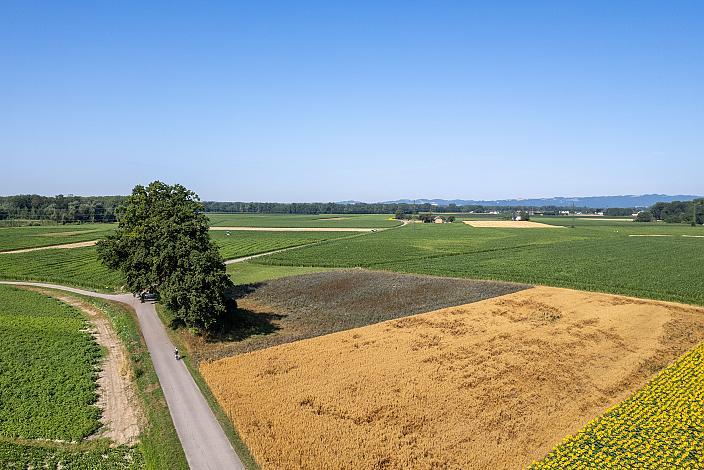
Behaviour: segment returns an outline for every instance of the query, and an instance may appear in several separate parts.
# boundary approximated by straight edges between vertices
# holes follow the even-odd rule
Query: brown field
[[[359,327],[451,306],[483,300],[528,288],[528,285],[490,281],[482,281],[353,269],[347,269],[287,277],[254,285],[240,286],[237,302],[238,309],[232,322],[234,328],[217,338],[206,338],[189,335],[185,336],[191,354],[198,360],[211,360],[304,339]]]
[[[644,384],[656,372],[704,338],[704,309],[669,303],[538,286],[504,296],[278,346],[200,365],[204,377],[262,468],[519,468],[545,455],[555,444]]]
[[[465,220],[464,223],[473,227],[480,228],[564,228],[564,226],[547,224],[538,222],[528,221],[497,220],[487,220],[483,221]]]

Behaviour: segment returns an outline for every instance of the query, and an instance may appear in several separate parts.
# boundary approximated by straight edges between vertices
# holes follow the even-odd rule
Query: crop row
[[[224,258],[228,259],[252,255],[297,246],[309,244],[325,240],[345,237],[349,237],[351,233],[339,232],[272,232],[238,231],[227,232],[221,231],[211,231],[210,236],[217,243]]]
[[[608,292],[704,305],[704,280],[699,269],[704,263],[704,238],[666,237],[633,237],[611,230],[583,228],[567,229],[474,229],[452,225],[407,227],[280,253],[258,259],[255,263],[288,266],[362,267],[412,273],[521,282]]]
[[[299,227],[322,228],[377,228],[392,227],[401,224],[395,220],[389,220],[390,215],[382,214],[358,214],[336,215],[331,214],[309,215],[287,214],[226,214],[212,213],[208,215],[212,226],[235,226],[258,227]]]
[[[83,225],[57,226],[38,226],[18,227],[0,228],[0,251],[39,247],[62,244],[94,240],[101,238],[114,229],[114,224],[85,224]]]
[[[109,270],[98,262],[95,248],[90,246],[85,248],[46,250],[14,254],[0,254],[0,279],[31,280],[79,286],[102,290],[113,290],[122,284],[122,278],[120,274]]]
[[[704,344],[701,344],[664,370],[642,389],[601,416],[587,424],[580,432],[567,438],[541,461],[533,464],[532,469],[629,468],[656,469],[660,468],[699,469],[704,468]]]
[[[87,323],[82,314],[73,307],[38,293],[0,285],[0,389],[2,393],[2,405],[0,409],[0,436],[8,438],[79,440],[93,433],[99,426],[99,410],[94,404],[96,399],[95,384],[97,366],[102,352],[91,335],[85,331]]]

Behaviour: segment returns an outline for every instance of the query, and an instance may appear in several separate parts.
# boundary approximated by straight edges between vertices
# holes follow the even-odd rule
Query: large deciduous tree
[[[98,243],[98,255],[102,262],[110,268],[121,271],[125,275],[127,289],[135,295],[147,291],[157,294],[166,307],[173,313],[176,321],[200,331],[212,330],[219,324],[230,307],[234,307],[234,300],[228,299],[227,290],[232,284],[226,273],[222,257],[208,234],[208,221],[198,197],[195,193],[178,184],[171,186],[155,180],[146,187],[137,185],[119,211],[118,227],[114,233]]]

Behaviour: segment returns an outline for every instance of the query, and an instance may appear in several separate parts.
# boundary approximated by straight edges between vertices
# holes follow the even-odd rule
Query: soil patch
[[[101,411],[101,422],[103,426],[93,438],[108,438],[116,444],[132,445],[136,443],[143,420],[142,415],[132,383],[131,369],[126,349],[113,329],[109,319],[99,310],[89,303],[72,296],[58,293],[51,290],[29,287],[23,287],[29,290],[34,290],[53,297],[82,311],[87,315],[93,328],[91,332],[98,343],[106,349],[106,355],[101,366],[97,381],[97,389],[98,399],[96,404]]]
[[[465,220],[464,223],[473,227],[480,228],[565,228],[564,226],[547,224],[538,222],[526,221],[496,220],[481,221],[471,220]]]
[[[68,249],[86,247],[93,246],[97,244],[98,240],[91,240],[93,241],[88,241],[71,243],[54,245],[39,247],[19,249],[16,250],[0,251],[0,254],[13,254],[30,252],[43,250],[54,249]]]
[[[573,433],[647,382],[651,376],[687,350],[704,340],[704,309],[675,304],[539,286],[497,298],[408,317],[232,357],[200,365],[204,377],[262,468],[521,468],[542,457],[565,436]]]
[[[201,338],[189,337],[196,358],[210,360],[376,323],[454,305],[465,304],[525,289],[527,285],[487,281],[480,281],[351,269],[287,277],[258,284],[241,287],[237,298],[238,312],[232,323],[237,328],[208,342]]]

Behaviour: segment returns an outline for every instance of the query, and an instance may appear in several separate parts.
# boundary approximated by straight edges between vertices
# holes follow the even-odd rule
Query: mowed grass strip
[[[496,298],[278,346],[200,365],[203,375],[262,468],[520,468],[543,456],[564,436],[578,431],[583,425],[639,388],[655,373],[704,338],[704,310],[694,307],[554,288],[538,287]]]
[[[79,440],[93,433],[99,426],[99,410],[94,404],[97,398],[95,381],[101,350],[92,337],[85,329],[89,326],[81,312],[61,302],[41,294],[7,286],[0,285],[0,395],[0,436],[16,438]]]

